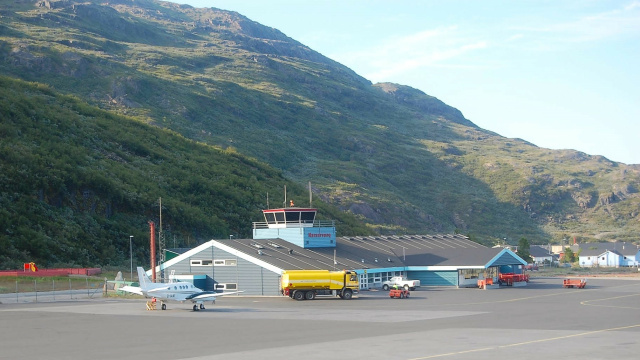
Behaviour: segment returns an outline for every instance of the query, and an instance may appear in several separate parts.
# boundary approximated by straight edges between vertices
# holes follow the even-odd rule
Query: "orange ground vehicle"
[[[527,274],[504,273],[503,273],[499,273],[499,282],[501,285],[512,286],[516,283],[521,282],[529,282],[529,275]]]
[[[568,288],[574,288],[572,287],[580,288],[584,288],[586,285],[586,279],[564,279],[563,282],[563,287]]]
[[[410,294],[409,290],[406,290],[402,288],[400,289],[391,289],[389,292],[389,297],[392,298],[401,298],[399,299],[407,298],[411,295]]]
[[[479,280],[477,281],[478,287],[478,288],[482,289],[486,289],[488,285],[489,286],[493,285],[493,278],[490,277],[485,279]]]

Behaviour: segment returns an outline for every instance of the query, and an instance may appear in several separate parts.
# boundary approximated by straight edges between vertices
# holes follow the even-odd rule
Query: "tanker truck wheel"
[[[305,299],[308,300],[313,300],[315,297],[315,292],[313,291],[307,291],[305,294]]]
[[[296,300],[301,301],[299,300],[304,300],[305,296],[304,292],[297,290],[296,290],[293,295],[293,298]]]
[[[348,289],[346,290],[344,290],[342,296],[343,299],[348,300],[352,298],[352,291]]]

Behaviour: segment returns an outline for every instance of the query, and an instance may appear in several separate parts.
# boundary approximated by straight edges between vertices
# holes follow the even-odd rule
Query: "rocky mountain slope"
[[[0,75],[42,83],[112,113],[126,115],[146,124],[174,131],[188,138],[250,156],[283,171],[284,175],[301,184],[311,181],[317,196],[362,220],[371,231],[387,234],[406,233],[461,232],[487,244],[505,241],[515,244],[523,236],[533,243],[557,242],[564,238],[636,240],[640,224],[640,167],[615,163],[605,158],[568,150],[556,151],[540,148],[523,140],[506,138],[473,125],[461,112],[420,91],[399,84],[373,84],[339,63],[327,58],[272,28],[263,26],[236,13],[149,0],[85,1],[0,1]]]

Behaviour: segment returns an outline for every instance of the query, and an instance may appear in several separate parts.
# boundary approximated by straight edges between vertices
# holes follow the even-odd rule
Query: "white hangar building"
[[[383,282],[393,276],[404,275],[421,282],[422,286],[439,286],[476,287],[478,277],[492,277],[497,284],[499,272],[521,272],[520,265],[527,264],[511,250],[503,248],[490,248],[474,242],[462,235],[422,235],[337,237],[333,221],[315,220],[316,209],[291,207],[287,208],[263,210],[265,221],[253,223],[253,239],[235,239],[211,240],[192,249],[167,249],[167,260],[156,268],[157,273],[168,277],[170,273],[183,280],[193,281],[198,286],[206,290],[243,290],[245,295],[280,295],[280,277],[283,271],[304,269],[355,270],[359,275],[361,289],[379,288]]]

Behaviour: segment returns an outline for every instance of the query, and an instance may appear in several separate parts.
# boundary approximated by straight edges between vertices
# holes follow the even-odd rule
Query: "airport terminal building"
[[[394,276],[405,275],[414,280],[420,280],[423,286],[443,286],[476,287],[478,278],[494,278],[497,282],[498,272],[519,272],[520,265],[527,265],[517,254],[507,248],[490,248],[474,242],[462,235],[421,235],[337,237],[333,221],[315,220],[316,208],[287,208],[263,210],[265,221],[253,223],[253,238],[212,240],[192,249],[170,249],[166,251],[166,261],[155,269],[167,279],[171,273],[177,278],[194,282],[198,287],[208,290],[242,290],[247,295],[280,295],[280,276],[284,270],[318,269],[335,270],[354,270],[359,274],[361,290],[380,288],[383,282]]]

